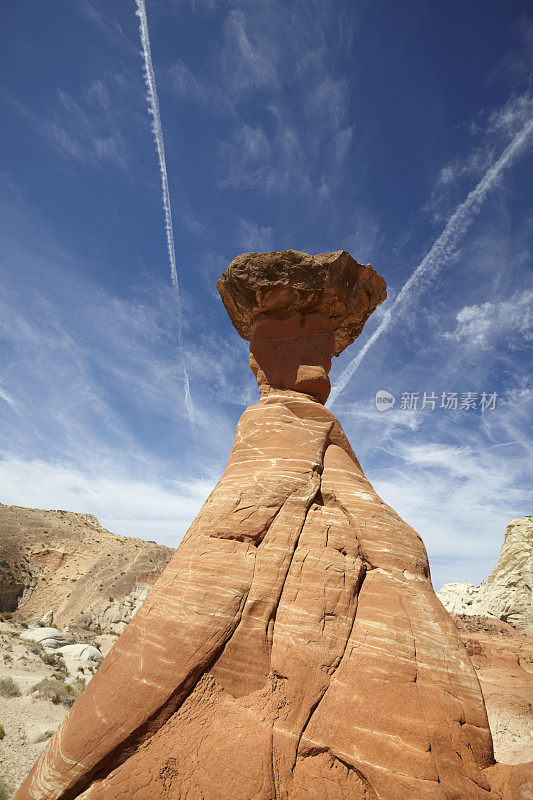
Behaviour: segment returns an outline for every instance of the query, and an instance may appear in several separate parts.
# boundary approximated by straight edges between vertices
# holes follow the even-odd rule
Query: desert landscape
[[[337,0],[87,0],[52,3],[21,0],[2,4],[0,251],[0,800],[533,800],[533,704],[532,313],[533,21],[527,0],[453,2]]]
[[[76,698],[90,681],[102,660],[148,594],[149,589],[169,561],[173,551],[163,546],[113,534],[103,528],[93,516],[63,511],[44,511],[0,504],[0,733],[0,796],[11,797]]]
[[[150,585],[173,555],[171,549],[147,544],[147,553],[141,556],[142,543],[106,532],[91,515],[0,506],[1,557],[3,598],[0,625],[0,797],[11,798],[76,698],[93,676],[103,659],[146,596]],[[516,627],[487,609],[476,606],[474,614],[456,611],[447,586],[438,595],[450,612],[479,679],[487,709],[496,760],[504,764],[517,764],[533,761],[533,652],[531,584],[523,568],[531,570],[533,542],[533,518],[511,521],[509,528],[521,528],[521,543],[504,574],[494,571],[494,583],[504,597],[512,589],[515,601],[508,604],[506,613],[519,613],[522,624]],[[118,592],[116,572],[109,568],[98,573],[102,589],[91,610],[80,617],[80,601],[77,591],[78,582],[94,567],[94,558],[87,557],[80,568],[73,543],[88,544],[92,539],[88,534],[95,529],[116,561],[126,567],[128,578]],[[27,554],[24,589],[10,589],[7,575],[19,575],[20,552]],[[41,552],[59,545],[64,557],[42,561]],[[72,550],[67,554],[67,543],[71,542]]]
[[[278,798],[330,800],[445,798],[520,800],[531,790],[533,657],[531,583],[533,518],[514,519],[507,527],[499,559],[483,585],[447,584],[435,596],[426,551],[419,535],[379,498],[364,474],[336,417],[323,405],[329,396],[331,359],[352,343],[386,294],[385,281],[368,265],[359,265],[345,250],[313,256],[291,250],[237,256],[217,283],[222,301],[239,335],[250,342],[250,364],[262,398],[242,415],[226,469],[177,550],[113,535],[91,515],[1,506],[3,593],[1,711],[5,720],[0,748],[5,787],[18,800],[44,798],[194,797],[241,800]],[[235,742],[246,758],[234,759]]]

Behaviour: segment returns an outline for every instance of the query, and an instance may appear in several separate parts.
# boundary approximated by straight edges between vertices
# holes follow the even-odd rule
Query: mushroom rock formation
[[[485,800],[493,796],[485,769],[494,764],[491,738],[479,684],[452,621],[433,592],[425,548],[418,534],[378,497],[364,475],[336,417],[322,405],[328,396],[330,359],[353,341],[376,306],[386,298],[385,283],[370,266],[361,266],[343,251],[312,257],[292,250],[280,253],[248,254],[235,259],[217,285],[238,334],[250,340],[250,361],[262,398],[242,414],[226,469],[156,585],[48,745],[16,796],[16,800],[153,800],[159,798],[226,800]],[[498,773],[501,786],[510,783]]]

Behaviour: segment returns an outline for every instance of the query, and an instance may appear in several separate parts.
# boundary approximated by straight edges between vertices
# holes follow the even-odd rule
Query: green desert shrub
[[[10,794],[5,783],[1,778],[0,780],[0,800],[9,800]]]
[[[10,677],[0,678],[0,696],[7,697],[16,697],[21,695],[20,689],[17,683]]]
[[[67,670],[66,665],[64,659],[61,654],[47,653],[43,652],[41,656],[41,660],[48,666],[52,667],[58,672],[66,674]]]
[[[66,684],[57,677],[53,677],[43,679],[33,687],[32,692],[36,692],[38,697],[42,699],[48,700],[55,704],[62,704],[71,706],[84,688],[85,682],[77,679],[71,684]]]
[[[33,641],[29,641],[27,645],[28,650],[32,653],[38,656],[42,657],[42,656],[44,652],[42,647],[40,643]]]
[[[55,677],[43,679],[33,687],[32,692],[35,692],[40,699],[48,700],[55,704],[59,704],[72,705],[75,698],[72,691],[72,687],[67,688],[66,684],[61,680]]]
[[[5,731],[4,726],[0,724],[0,740],[2,740],[5,736]]]

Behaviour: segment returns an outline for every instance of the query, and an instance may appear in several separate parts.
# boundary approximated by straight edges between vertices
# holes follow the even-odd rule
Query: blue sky
[[[239,415],[258,395],[247,361],[247,344],[235,334],[216,292],[216,280],[238,252],[292,248],[314,253],[345,249],[386,277],[390,299],[371,317],[361,338],[333,363],[334,409],[376,490],[425,538],[436,588],[449,579],[478,582],[491,572],[508,520],[531,512],[531,392],[527,349],[531,347],[531,189],[533,103],[528,82],[533,60],[533,23],[523,2],[492,0],[438,3],[414,2],[147,0],[147,13],[166,150],[183,318],[182,348],[164,233],[160,175],[147,109],[138,23],[134,1],[26,0],[2,5],[2,240],[0,274],[0,499],[9,504],[92,512],[112,531],[176,545],[224,468]],[[497,393],[496,409],[441,409],[441,392]],[[187,365],[196,424],[197,446],[185,403],[183,359]],[[397,397],[393,410],[378,412],[373,398],[381,388]],[[417,409],[400,408],[403,392],[421,394]],[[420,408],[424,391],[439,396],[435,407]]]

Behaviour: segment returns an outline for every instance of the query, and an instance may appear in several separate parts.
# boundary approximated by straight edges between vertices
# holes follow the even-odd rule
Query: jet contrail
[[[348,365],[335,382],[327,405],[331,407],[348,383],[369,350],[389,326],[395,309],[402,304],[411,291],[423,277],[432,276],[448,258],[451,250],[466,231],[480,210],[483,201],[502,171],[509,166],[525,144],[533,129],[533,123],[531,119],[516,135],[497,161],[492,164],[478,184],[458,207],[449,219],[444,229],[429,251],[406,282],[390,307],[384,314],[378,327],[356,356]]]
[[[14,397],[4,390],[0,383],[0,400],[4,401],[7,405],[20,416],[22,416],[19,408],[19,404]]]
[[[145,0],[135,0],[137,8],[136,14],[139,18],[139,29],[144,61],[144,77],[148,92],[147,95],[148,111],[152,118],[151,128],[154,138],[160,169],[166,240],[170,266],[171,283],[177,307],[177,323],[178,343],[181,350],[185,392],[185,404],[190,424],[196,442],[197,434],[195,412],[190,391],[190,384],[183,349],[183,320],[182,305],[177,271],[171,206],[163,135],[155,77],[152,60],[146,10]]]

